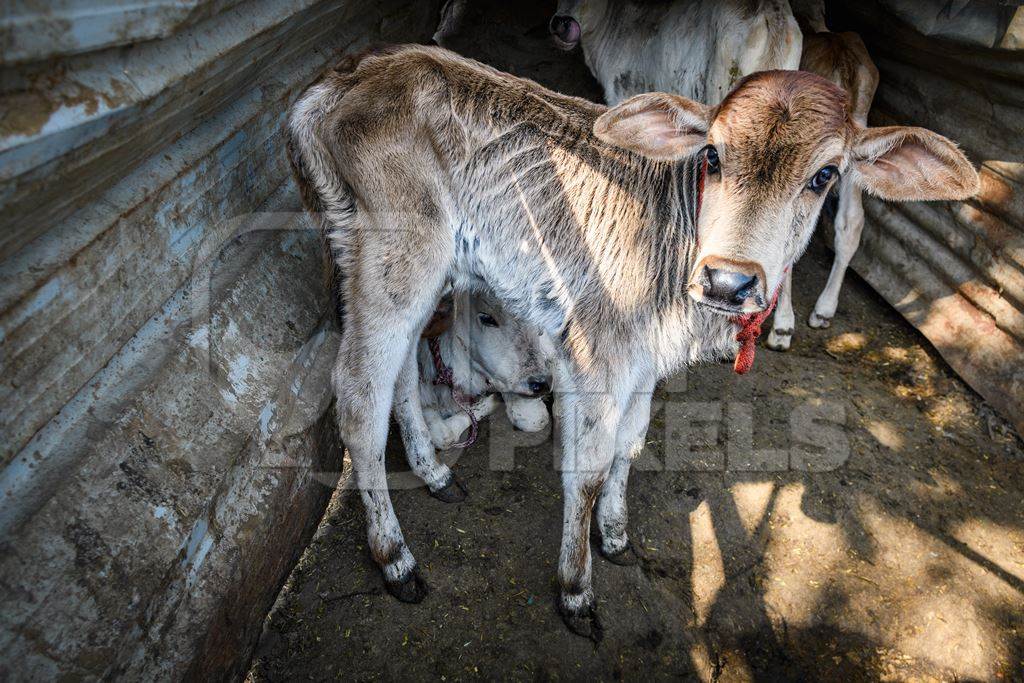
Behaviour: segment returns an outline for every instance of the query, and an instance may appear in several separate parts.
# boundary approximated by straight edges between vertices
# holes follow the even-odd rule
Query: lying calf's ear
[[[887,200],[957,200],[969,198],[977,193],[980,185],[979,176],[969,161],[954,143],[942,136],[922,128],[893,126],[861,129],[853,147],[852,175],[855,183],[874,195]]]
[[[635,96],[608,110],[596,120],[593,131],[596,137],[606,143],[632,151],[655,160],[667,161],[680,159],[694,153],[705,144],[711,108],[680,96],[663,93],[648,93]]]
[[[450,294],[443,297],[438,303],[435,310],[427,323],[421,333],[421,338],[429,339],[437,337],[450,329],[454,321],[454,303],[453,298]]]

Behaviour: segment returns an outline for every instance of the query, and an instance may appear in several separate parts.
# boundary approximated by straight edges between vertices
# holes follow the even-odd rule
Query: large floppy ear
[[[648,93],[635,96],[608,110],[597,119],[593,129],[596,137],[606,143],[636,152],[651,159],[664,161],[680,159],[691,154],[705,144],[711,109],[705,105],[680,96],[663,93]]]
[[[965,156],[954,143],[942,136],[922,128],[891,126],[861,129],[853,147],[852,173],[855,182],[870,193],[886,200],[959,200],[969,198],[978,192],[980,183],[978,174]]]

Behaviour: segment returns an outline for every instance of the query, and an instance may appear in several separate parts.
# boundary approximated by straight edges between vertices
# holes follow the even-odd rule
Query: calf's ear
[[[595,121],[593,130],[596,137],[605,143],[629,150],[655,160],[667,161],[680,159],[693,153],[705,144],[711,108],[680,96],[663,93],[648,93],[635,96],[608,110]]]
[[[454,320],[454,301],[452,296],[449,294],[441,298],[436,307],[434,312],[421,333],[421,338],[429,339],[438,337],[452,327]]]
[[[959,200],[968,198],[978,193],[980,181],[977,173],[969,161],[954,143],[942,136],[922,128],[892,126],[861,129],[853,147],[852,174],[855,182],[870,193],[886,200]]]

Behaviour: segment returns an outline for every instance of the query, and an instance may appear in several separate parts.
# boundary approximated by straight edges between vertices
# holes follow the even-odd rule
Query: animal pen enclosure
[[[804,332],[789,355],[760,351],[754,373],[741,380],[714,366],[664,386],[633,495],[642,556],[634,575],[602,568],[605,596],[626,595],[601,651],[572,639],[546,604],[560,512],[549,445],[524,441],[496,421],[484,435],[522,445],[512,471],[487,473],[483,446],[461,461],[472,484],[470,501],[453,512],[413,490],[396,497],[419,547],[438,546],[425,567],[436,592],[416,609],[390,602],[368,571],[359,512],[341,491],[309,549],[344,463],[330,415],[329,373],[336,342],[315,233],[306,228],[282,147],[284,114],[302,89],[343,55],[377,42],[423,42],[435,32],[440,2],[197,0],[179,3],[95,1],[9,4],[0,18],[0,346],[3,439],[0,445],[0,671],[5,679],[242,677],[263,633],[252,676],[272,679],[300,674],[499,676],[662,673],[744,677],[762,672],[992,678],[1023,675],[1024,467],[1018,433],[1024,426],[1024,51],[1024,13],[1008,3],[828,2],[830,24],[860,33],[881,73],[871,122],[922,125],[958,140],[982,173],[982,193],[968,202],[893,205],[869,200],[863,242],[833,330]],[[601,94],[578,54],[562,55],[549,44],[546,25],[555,3],[530,3],[517,9],[479,1],[452,46],[467,55],[571,94],[597,100]],[[836,402],[850,461],[824,471],[736,464],[755,450],[789,448],[783,429],[799,401]],[[685,476],[659,471],[681,437],[670,430],[675,399],[718,405],[719,433],[692,437],[729,453],[720,466]],[[815,245],[799,267],[808,288],[796,292],[799,325],[825,275],[823,246]],[[749,422],[751,446],[730,450],[729,439]],[[291,580],[266,624],[264,620],[288,575]]]

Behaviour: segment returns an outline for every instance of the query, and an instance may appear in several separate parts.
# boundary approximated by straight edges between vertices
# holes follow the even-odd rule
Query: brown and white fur
[[[839,173],[890,200],[968,197],[978,188],[977,174],[955,145],[934,133],[914,128],[865,129],[850,120],[843,90],[822,78],[802,72],[766,72],[743,79],[721,104],[712,107],[675,95],[650,92],[610,108],[562,95],[435,47],[404,46],[349,60],[306,91],[292,108],[288,124],[289,150],[306,205],[329,235],[334,256],[343,274],[344,326],[333,378],[340,434],[349,450],[366,512],[369,546],[391,592],[403,601],[420,601],[427,590],[403,536],[387,490],[384,453],[395,381],[447,281],[459,290],[490,289],[506,311],[543,328],[560,342],[554,377],[560,404],[564,503],[558,572],[560,612],[573,632],[598,636],[588,536],[595,515],[603,554],[619,559],[629,556],[625,494],[630,458],[643,447],[654,383],[686,364],[735,354],[736,314],[762,310],[808,242],[828,188]],[[713,146],[721,165],[708,171],[697,217],[697,178]],[[827,166],[836,170],[819,192],[808,188]]]
[[[608,104],[614,105],[631,96],[652,90],[666,90],[700,101],[715,101],[740,77],[762,70],[798,68],[821,75],[847,90],[849,111],[854,121],[864,127],[878,81],[878,73],[860,38],[854,33],[829,33],[824,22],[824,8],[821,0],[724,0],[715,3],[696,0],[659,4],[623,0],[561,0],[550,25],[554,43],[565,50],[581,44],[588,65],[603,87]],[[828,327],[837,307],[839,293],[847,267],[859,244],[864,218],[860,191],[852,182],[837,183],[838,200],[834,225],[836,254],[830,276],[807,323],[816,328]],[[765,345],[775,350],[789,350],[795,328],[791,274],[787,273]],[[566,41],[566,33],[571,32],[576,41]]]
[[[425,482],[433,496],[445,502],[459,502],[465,498],[465,490],[449,467],[436,457],[436,450],[450,449],[471,426],[471,419],[455,399],[454,390],[472,399],[465,407],[480,421],[504,403],[508,417],[515,428],[530,433],[548,428],[550,417],[541,396],[551,389],[550,369],[554,356],[554,345],[541,328],[507,314],[488,291],[478,293],[458,292],[454,294],[450,325],[435,336],[442,361],[451,369],[454,387],[436,383],[437,372],[428,339],[422,339],[410,353],[396,383],[393,412],[400,429],[409,464],[414,473]]]

